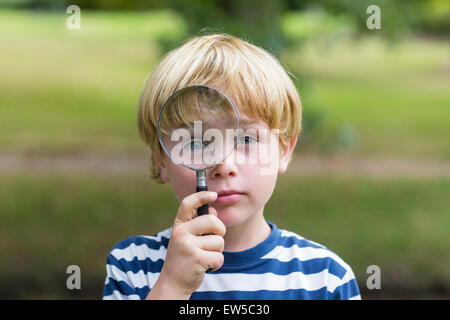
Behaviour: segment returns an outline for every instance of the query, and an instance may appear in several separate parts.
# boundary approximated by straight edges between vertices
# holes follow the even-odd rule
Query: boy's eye
[[[259,140],[255,137],[248,135],[242,135],[237,138],[238,143],[246,144],[250,144],[258,141]]]
[[[206,144],[201,140],[196,139],[192,139],[187,143],[185,147],[186,147],[193,151],[196,150],[202,149],[206,147]]]

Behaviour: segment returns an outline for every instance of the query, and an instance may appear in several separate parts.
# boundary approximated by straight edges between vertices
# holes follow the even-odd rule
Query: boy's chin
[[[216,208],[218,218],[224,223],[225,227],[230,228],[235,226],[238,225],[246,220],[247,220],[247,215],[243,214],[243,210],[241,209],[230,207],[223,207],[221,208]]]

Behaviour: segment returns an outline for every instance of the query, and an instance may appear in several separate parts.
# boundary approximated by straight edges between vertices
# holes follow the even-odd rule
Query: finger
[[[209,210],[208,213],[213,215],[218,216],[217,210],[213,207],[211,206],[209,206]]]
[[[207,234],[212,234],[219,235],[223,237],[225,235],[226,229],[225,225],[223,223],[217,216],[208,214],[208,215],[199,216],[192,220],[186,223],[186,225],[190,233],[194,235],[199,236]]]
[[[207,203],[215,201],[217,197],[217,193],[209,191],[202,191],[190,195],[186,197],[182,200],[176,216],[176,221],[185,222],[189,221],[193,219],[197,216],[197,208],[198,208]]]
[[[202,257],[202,260],[204,264],[203,266],[205,269],[205,271],[209,269],[213,271],[220,269],[224,262],[224,257],[222,253],[215,251],[207,251],[203,250],[201,253]]]
[[[223,252],[224,248],[224,239],[222,236],[216,235],[205,235],[203,236],[195,236],[195,240],[194,240],[198,248],[202,249],[203,250],[212,251]]]

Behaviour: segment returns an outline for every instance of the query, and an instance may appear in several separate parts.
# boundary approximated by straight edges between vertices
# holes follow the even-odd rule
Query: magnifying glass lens
[[[239,116],[231,100],[218,90],[204,86],[190,86],[182,89],[173,94],[166,102],[161,110],[158,122],[159,135],[160,141],[165,151],[174,162],[194,170],[204,170],[221,162],[233,151],[235,144],[235,136],[239,127]]]

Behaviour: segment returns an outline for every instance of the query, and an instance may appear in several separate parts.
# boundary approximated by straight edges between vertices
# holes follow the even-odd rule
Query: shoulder
[[[301,276],[310,281],[316,289],[326,285],[327,293],[330,298],[345,299],[359,297],[359,291],[352,268],[338,255],[333,251],[321,244],[305,238],[298,234],[284,229],[280,229],[280,237],[278,246],[265,258],[272,258],[284,263],[289,263],[292,268],[298,271]]]
[[[170,228],[152,236],[135,236],[127,238],[119,242],[115,245],[107,256],[106,263],[106,277],[103,296],[103,299],[145,299],[150,289],[156,281],[163,264],[171,232]]]
[[[171,227],[151,236],[142,235],[129,237],[121,241],[114,245],[107,258],[108,262],[106,262],[118,266],[122,266],[129,265],[130,261],[135,264],[144,262],[148,260],[156,261],[160,259],[164,259],[167,249],[171,233]]]
[[[321,244],[301,236],[296,233],[286,230],[281,229],[279,234],[281,234],[279,246],[280,254],[279,258],[286,260],[298,259],[304,261],[316,259],[324,259],[327,263],[328,266],[335,265],[335,268],[339,268],[339,270],[335,270],[338,276],[342,277],[347,271],[351,270],[350,266],[340,257],[334,252],[325,246]]]

